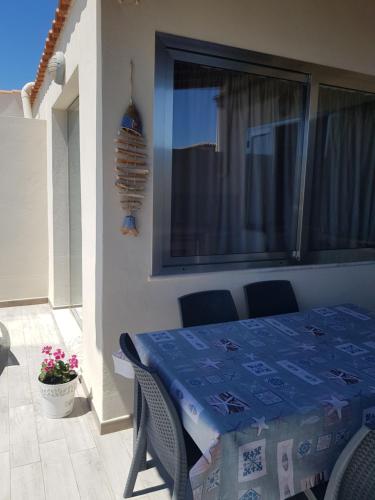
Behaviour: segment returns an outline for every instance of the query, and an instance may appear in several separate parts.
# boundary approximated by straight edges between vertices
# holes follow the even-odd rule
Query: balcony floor
[[[74,500],[78,499],[95,500],[121,499],[132,455],[132,429],[102,436],[98,434],[88,403],[79,383],[73,413],[69,418],[52,420],[41,416],[37,379],[38,368],[42,358],[40,351],[43,344],[59,345],[69,351],[72,339],[65,335],[61,313],[54,312],[46,305],[0,308],[0,328],[6,328],[10,334],[12,355],[0,378],[0,500]],[[140,473],[135,490],[147,489],[161,484],[161,480],[154,469]],[[137,496],[138,499],[166,500],[170,498],[168,491],[164,489]]]

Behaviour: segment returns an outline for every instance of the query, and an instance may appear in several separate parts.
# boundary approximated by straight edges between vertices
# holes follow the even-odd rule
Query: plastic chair
[[[124,493],[124,498],[132,497],[137,476],[145,460],[148,450],[157,465],[161,466],[161,476],[165,470],[173,482],[173,489],[172,500],[183,500],[192,498],[191,487],[188,474],[189,468],[194,465],[201,455],[200,451],[187,433],[183,429],[175,407],[156,372],[152,369],[142,364],[130,336],[126,333],[120,336],[120,345],[123,352],[133,366],[136,378],[141,388],[142,398],[142,406],[139,426],[134,454]]]
[[[229,290],[210,290],[186,295],[179,297],[179,301],[183,327],[189,327],[202,325],[235,321],[239,319],[235,304]]]
[[[304,493],[309,500],[316,500],[320,499],[329,500],[374,500],[375,496],[375,430],[363,425],[359,430],[351,439],[342,452],[334,467],[324,496],[317,496],[310,490]]]
[[[265,281],[248,284],[244,287],[248,306],[249,318],[254,318],[259,317],[298,312],[299,310],[297,302],[291,283],[285,280],[273,280],[271,281]]]

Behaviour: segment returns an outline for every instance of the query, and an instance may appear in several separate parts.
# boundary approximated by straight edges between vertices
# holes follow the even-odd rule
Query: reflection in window
[[[314,172],[312,194],[312,207],[310,225],[310,246],[312,250],[352,249],[375,247],[375,94],[336,88],[325,86],[320,87],[315,150]]]
[[[174,67],[171,245],[171,257],[179,257],[259,253],[292,252],[296,247],[296,239],[300,182],[301,156],[305,109],[306,87],[303,83],[256,75],[196,64],[176,61]]]

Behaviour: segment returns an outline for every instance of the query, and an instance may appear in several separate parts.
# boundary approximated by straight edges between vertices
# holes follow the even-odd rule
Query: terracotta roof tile
[[[31,93],[31,104],[35,101],[37,95],[43,83],[50,57],[53,55],[59,35],[65,23],[68,11],[71,4],[72,0],[59,0],[58,7],[55,12],[55,18],[52,23],[52,29],[48,33],[43,52],[38,68],[34,86],[33,87]]]

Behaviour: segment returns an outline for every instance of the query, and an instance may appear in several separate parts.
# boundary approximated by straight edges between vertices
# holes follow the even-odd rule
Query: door
[[[68,109],[68,154],[69,186],[69,235],[70,257],[70,306],[76,308],[82,306],[82,238],[81,215],[81,187],[80,164],[80,141],[79,118],[79,99],[77,98]]]

